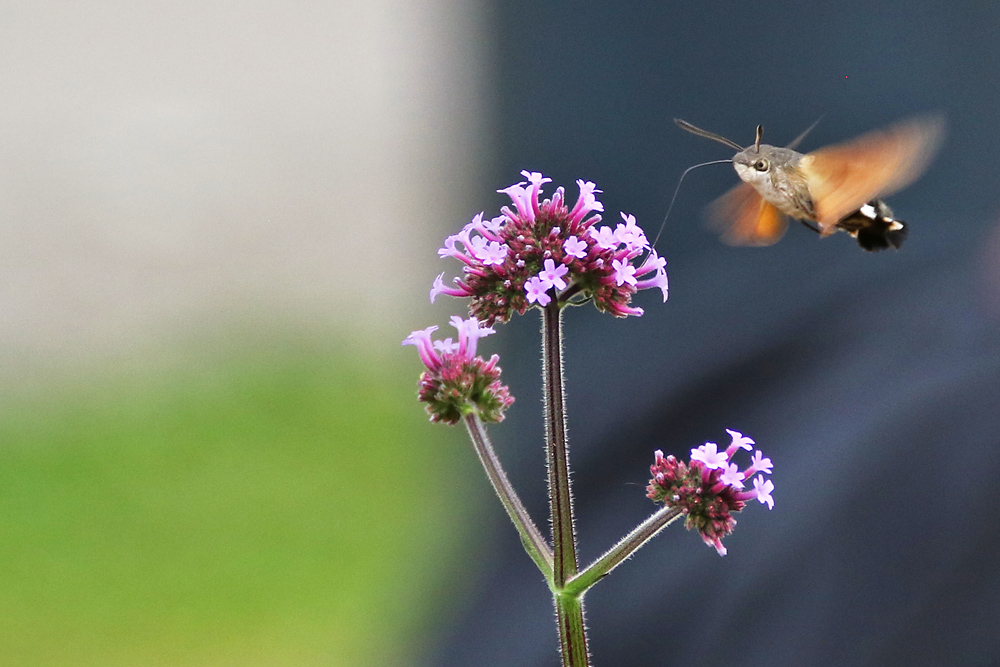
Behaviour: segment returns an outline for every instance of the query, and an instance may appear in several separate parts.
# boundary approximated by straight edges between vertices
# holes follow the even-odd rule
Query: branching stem
[[[539,568],[548,581],[552,581],[553,559],[552,551],[545,539],[531,518],[509,481],[492,446],[484,424],[475,413],[465,416],[465,423],[475,450],[492,485],[512,521],[520,534],[522,542],[529,555]]]

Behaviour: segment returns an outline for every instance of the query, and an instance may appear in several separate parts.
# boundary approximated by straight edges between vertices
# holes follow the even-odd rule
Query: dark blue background
[[[812,150],[920,112],[941,111],[949,120],[946,144],[924,179],[889,201],[912,228],[902,251],[867,255],[845,234],[823,239],[795,224],[778,245],[762,249],[725,247],[700,225],[700,208],[738,182],[729,166],[708,167],[690,174],[658,248],[669,259],[670,300],[662,306],[651,292],[637,297],[647,315],[622,321],[577,308],[565,316],[570,424],[581,559],[588,563],[655,508],[643,495],[654,448],[682,454],[706,440],[726,442],[725,427],[749,433],[775,464],[775,510],[755,504],[742,513],[724,559],[679,526],[672,526],[586,596],[595,665],[1000,665],[1000,529],[995,510],[1000,479],[1000,238],[997,231],[1000,136],[1000,4],[983,2],[687,2],[567,3],[513,1],[492,4],[495,44],[496,189],[517,181],[520,169],[542,171],[574,195],[577,177],[597,182],[610,220],[624,209],[654,235],[681,170],[696,162],[731,157],[726,147],[682,132],[670,120],[677,116],[748,145],[759,122],[769,143],[785,144],[823,115],[801,150]],[[481,562],[457,588],[428,665],[558,665],[557,640],[549,594],[497,503],[488,516],[493,537],[481,546]],[[503,328],[505,374],[518,401],[506,423],[492,430],[511,475],[540,524],[547,514],[539,403],[537,313],[531,313]]]

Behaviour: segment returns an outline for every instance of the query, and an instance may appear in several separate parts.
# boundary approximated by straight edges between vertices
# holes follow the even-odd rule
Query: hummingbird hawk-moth
[[[767,246],[779,241],[787,227],[786,216],[798,219],[806,226],[825,237],[839,230],[850,233],[867,252],[900,247],[908,232],[906,222],[895,219],[891,210],[881,198],[905,187],[917,179],[927,167],[941,140],[944,125],[939,117],[923,117],[898,123],[882,130],[871,132],[850,141],[803,154],[794,150],[809,130],[785,148],[761,143],[762,128],[758,125],[755,143],[745,148],[725,138],[678,119],[675,123],[689,132],[718,141],[738,151],[731,161],[742,183],[710,205],[708,212],[711,225],[721,234],[724,242],[734,245]]]

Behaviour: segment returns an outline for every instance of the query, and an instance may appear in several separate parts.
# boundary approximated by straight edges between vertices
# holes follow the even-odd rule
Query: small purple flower
[[[432,326],[422,330],[413,331],[402,343],[404,345],[413,345],[417,347],[421,360],[428,369],[434,371],[440,368],[441,364],[441,358],[436,351],[431,338],[431,334],[439,328],[436,326]]]
[[[491,219],[490,221],[481,223],[483,228],[486,232],[496,236],[500,233],[507,218],[501,215]]]
[[[476,257],[481,260],[484,266],[496,265],[499,266],[503,264],[506,258],[509,249],[506,244],[502,244],[496,241],[490,241]]]
[[[451,316],[450,323],[459,333],[458,353],[470,359],[475,356],[478,340],[496,332],[491,327],[483,327],[479,321],[474,318],[470,318],[465,320],[458,316]]]
[[[569,271],[568,267],[561,264],[557,266],[552,258],[544,260],[544,269],[538,274],[538,278],[549,287],[554,287],[560,290],[565,289],[567,285],[563,278]]]
[[[774,501],[770,494],[774,487],[772,480],[765,480],[761,477],[755,477],[753,481],[754,485],[754,491],[759,502],[768,505],[769,510],[773,510]]]
[[[642,229],[637,225],[634,217],[630,214],[620,213],[625,223],[619,223],[616,227],[614,234],[615,238],[621,243],[624,244],[629,251],[645,249],[649,246],[647,239]]]
[[[506,194],[511,198],[516,210],[517,217],[530,221],[532,224],[534,221],[534,213],[532,205],[528,198],[528,191],[523,187],[524,183],[522,182],[497,191],[498,193]],[[526,173],[522,171],[522,175]]]
[[[730,456],[738,449],[742,448],[748,451],[752,451],[752,445],[755,444],[754,440],[734,430],[726,429],[727,433],[731,436],[732,441],[727,450],[727,454]]]
[[[661,290],[663,295],[663,301],[666,302],[668,297],[668,284],[667,275],[665,270],[666,260],[656,254],[651,248],[649,254],[643,264],[636,269],[635,275],[637,278],[646,275],[651,272],[655,272],[652,278],[641,280],[636,283],[636,289],[642,289],[657,288]]]
[[[453,257],[463,264],[461,275],[450,286],[439,275],[430,293],[432,300],[441,294],[471,298],[470,313],[488,324],[507,321],[515,313],[522,314],[532,305],[545,306],[556,298],[560,305],[590,301],[599,309],[618,317],[642,315],[642,309],[631,305],[632,296],[640,289],[659,288],[666,295],[665,261],[653,252],[642,229],[631,215],[622,214],[622,222],[614,229],[599,225],[604,206],[596,197],[600,192],[592,181],[576,181],[581,193],[572,208],[567,204],[563,187],[557,188],[550,198],[543,198],[542,190],[551,180],[536,172],[523,171],[524,180],[499,191],[511,197],[511,205],[501,208],[502,215],[486,220],[483,213],[476,215],[459,233],[449,236],[437,253],[442,257]]]
[[[579,239],[575,236],[571,236],[563,243],[563,249],[567,256],[578,259],[582,259],[586,257],[588,248],[587,244]]]
[[[444,285],[443,280],[444,275],[442,272],[434,281],[430,294],[430,300],[433,304],[438,294],[445,294],[453,296],[470,296],[467,290],[461,287],[450,288]],[[459,283],[458,278],[455,283]]]
[[[545,306],[551,301],[551,297],[547,293],[549,286],[538,276],[534,276],[527,281],[525,285],[526,296],[528,303],[537,303],[541,306]]]
[[[744,478],[743,472],[739,470],[738,464],[726,464],[720,477],[720,481],[724,484],[737,489],[741,489],[745,486],[743,482]]]
[[[767,474],[770,474],[773,466],[771,460],[763,457],[761,451],[757,450],[752,458],[751,465],[747,472],[752,475],[755,472],[759,472]]]
[[[426,404],[431,421],[455,424],[465,415],[475,412],[485,421],[503,421],[505,411],[514,401],[507,387],[500,382],[499,356],[493,355],[488,362],[476,354],[477,340],[495,332],[492,328],[484,327],[474,318],[465,320],[454,315],[450,321],[458,333],[458,342],[452,342],[451,338],[435,341],[431,337],[437,326],[413,332],[401,344],[416,346],[420,357],[426,368],[419,381],[418,399]]]
[[[756,451],[751,467],[744,471],[731,461],[732,456],[752,440],[735,431],[729,431],[734,444],[721,453],[716,444],[709,442],[691,450],[690,463],[679,461],[673,456],[664,457],[661,451],[654,452],[655,463],[650,469],[652,476],[647,487],[647,498],[680,509],[686,516],[686,528],[698,530],[706,544],[715,548],[720,555],[727,554],[721,539],[733,531],[736,521],[732,515],[742,510],[748,500],[755,499],[773,509],[773,482],[755,474],[770,472],[771,462]],[[744,491],[745,482],[752,477],[754,490]]]
[[[626,283],[633,286],[637,284],[635,276],[636,268],[626,261],[614,259],[612,265],[615,271],[614,277],[616,284],[620,286]]]
[[[450,337],[442,340],[437,340],[433,341],[433,348],[439,352],[444,353],[453,353],[458,351],[459,347],[459,343],[455,342]]]
[[[456,246],[456,244],[459,240],[457,235],[451,235],[446,238],[443,247],[438,249],[437,254],[438,252],[439,257],[445,257],[449,256],[454,257],[458,257],[461,255],[461,251]]]
[[[578,222],[582,220],[592,211],[604,212],[603,204],[596,199],[595,193],[601,193],[593,182],[585,181],[577,179],[576,183],[579,189],[580,193],[577,203],[569,213],[569,218],[574,222]]]
[[[473,257],[481,261],[483,261],[486,248],[490,240],[482,236],[477,236],[469,238],[469,248]]]
[[[702,462],[707,469],[720,469],[728,462],[729,458],[728,454],[717,452],[718,444],[711,442],[707,442],[699,447],[691,450],[691,460]]]
[[[600,229],[594,228],[590,228],[590,235],[601,249],[614,249],[619,245],[619,241],[610,227],[603,225]]]
[[[532,209],[535,216],[539,215],[540,209],[538,198],[541,186],[553,180],[545,177],[541,173],[522,171],[521,175],[528,179],[531,186],[530,192]]]

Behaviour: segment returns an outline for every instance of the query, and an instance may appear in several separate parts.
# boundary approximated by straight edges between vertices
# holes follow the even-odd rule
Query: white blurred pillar
[[[4,3],[0,40],[0,345],[6,361],[18,363],[150,346],[233,323],[311,323],[338,328],[377,343],[397,342],[412,329],[428,326],[426,295],[436,268],[434,251],[446,232],[467,221],[487,144],[484,117],[484,20],[477,5],[436,0],[348,0],[317,2],[178,0],[169,3],[126,0],[78,3],[35,0]]]

